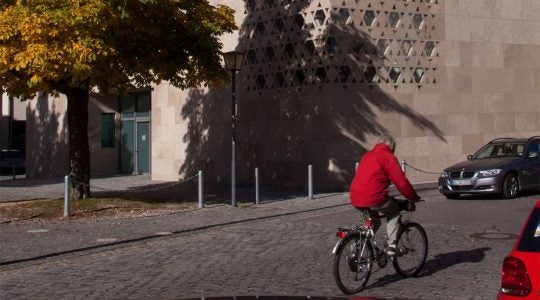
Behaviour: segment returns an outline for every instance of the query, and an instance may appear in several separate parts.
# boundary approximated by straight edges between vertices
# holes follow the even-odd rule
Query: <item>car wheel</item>
[[[519,189],[519,185],[517,177],[514,173],[509,173],[505,178],[503,182],[502,193],[503,198],[507,199],[511,199],[516,197]]]
[[[459,199],[460,195],[459,193],[454,193],[450,194],[444,194],[447,199]]]

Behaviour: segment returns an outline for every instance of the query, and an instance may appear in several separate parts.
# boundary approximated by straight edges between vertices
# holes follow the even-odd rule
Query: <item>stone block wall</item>
[[[27,127],[26,138],[27,142],[26,153],[26,178],[57,178],[65,176],[68,172],[69,160],[69,154],[67,130],[67,100],[63,96],[56,98],[46,95],[38,95],[35,99],[27,101]]]
[[[426,173],[408,168],[408,175],[413,182],[435,181],[444,167],[463,159],[496,136],[520,137],[540,134],[540,55],[540,35],[535,28],[539,19],[540,5],[534,1],[488,0],[352,1],[292,1],[285,6],[273,1],[213,1],[235,8],[240,31],[223,39],[224,51],[239,50],[246,52],[244,68],[237,74],[238,108],[237,155],[240,181],[251,182],[254,168],[259,167],[264,181],[283,184],[306,185],[308,163],[314,165],[317,186],[346,188],[352,178],[355,164],[363,153],[370,149],[379,133],[389,133],[397,136],[398,146],[396,156]],[[210,181],[229,181],[231,155],[231,85],[224,84],[201,90],[180,91],[164,84],[156,87],[153,93],[152,132],[152,178],[170,180],[194,174],[202,168]]]
[[[89,100],[88,133],[91,161],[91,174],[94,176],[102,176],[118,174],[119,170],[120,128],[120,117],[118,103],[118,97],[112,96],[107,97],[105,96],[92,95]],[[101,115],[104,113],[114,113],[115,125],[115,138],[114,147],[103,148],[101,144]]]

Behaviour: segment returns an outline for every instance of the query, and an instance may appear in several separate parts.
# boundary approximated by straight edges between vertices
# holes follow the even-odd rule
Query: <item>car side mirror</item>
[[[530,159],[537,158],[538,156],[538,151],[530,151],[528,155],[529,160]]]
[[[472,160],[473,156],[472,155],[468,155],[467,158],[467,160]]]

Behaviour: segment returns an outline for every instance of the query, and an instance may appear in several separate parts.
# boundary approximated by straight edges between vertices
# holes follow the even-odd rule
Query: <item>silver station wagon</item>
[[[540,136],[534,136],[530,138],[499,138],[488,143],[472,155],[468,156],[466,161],[459,162],[445,169],[439,178],[438,183],[439,191],[449,199],[457,199],[462,194],[499,194],[506,199],[515,198],[519,192],[530,189],[540,189]]]

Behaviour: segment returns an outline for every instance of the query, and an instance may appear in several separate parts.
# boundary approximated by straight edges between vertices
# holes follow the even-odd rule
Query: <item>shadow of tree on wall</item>
[[[7,96],[4,101],[8,104],[6,107],[0,107],[0,145],[1,149],[14,149],[22,151],[24,154],[26,151],[25,143],[26,125],[26,118],[19,116],[17,112],[19,105],[24,105],[21,100],[15,98],[10,96]],[[3,102],[3,94],[0,98],[0,102]]]
[[[27,108],[27,121],[29,130],[27,132],[27,152],[26,156],[27,160],[27,178],[52,178],[61,177],[67,174],[68,166],[68,154],[69,152],[67,140],[67,122],[66,118],[67,114],[62,119],[61,114],[57,112],[55,98],[52,98],[47,95],[39,95],[37,99],[28,101],[36,101],[35,109]]]
[[[237,76],[237,146],[238,182],[252,186],[254,167],[260,168],[261,185],[269,185],[305,187],[307,179],[307,164],[314,166],[315,184],[318,189],[336,190],[348,187],[354,173],[354,168],[370,137],[385,133],[396,134],[393,129],[399,126],[400,118],[404,118],[427,134],[444,140],[442,131],[429,120],[381,89],[377,83],[366,80],[377,76],[384,79],[385,74],[378,74],[378,66],[385,66],[385,56],[381,54],[370,35],[352,26],[341,26],[324,21],[329,15],[318,21],[324,26],[316,27],[318,8],[311,12],[313,20],[307,20],[308,14],[303,13],[311,1],[287,1],[287,6],[271,0],[260,1],[248,0],[246,4],[246,18],[240,29],[238,50],[246,53],[245,64]],[[208,182],[226,183],[230,181],[231,142],[231,85],[191,91],[180,116],[189,123],[188,131],[182,140],[187,144],[185,161],[178,173],[188,176],[202,169]],[[361,47],[362,51],[347,53],[355,47]],[[353,78],[352,73],[363,74],[364,78]],[[264,19],[263,15],[270,15],[272,19]]]

